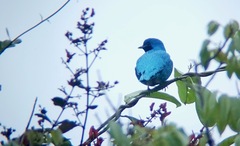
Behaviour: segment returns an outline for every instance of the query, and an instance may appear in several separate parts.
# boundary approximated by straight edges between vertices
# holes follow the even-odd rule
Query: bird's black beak
[[[141,46],[139,47],[138,48],[138,49],[142,49],[146,46]]]

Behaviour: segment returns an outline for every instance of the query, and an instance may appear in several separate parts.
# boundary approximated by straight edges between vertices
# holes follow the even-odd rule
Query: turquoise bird
[[[163,43],[159,39],[153,38],[149,38],[144,41],[143,45],[139,48],[144,50],[145,52],[137,61],[135,71],[135,73],[139,81],[144,84],[148,86],[154,86],[160,84],[164,82],[168,79],[172,72],[173,67],[173,63],[168,53],[167,53]]]

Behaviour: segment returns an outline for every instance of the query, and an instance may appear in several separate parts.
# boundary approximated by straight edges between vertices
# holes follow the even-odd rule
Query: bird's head
[[[149,38],[145,40],[142,46],[139,47],[139,49],[142,49],[146,52],[153,49],[164,50],[165,52],[165,48],[161,40],[154,38]]]

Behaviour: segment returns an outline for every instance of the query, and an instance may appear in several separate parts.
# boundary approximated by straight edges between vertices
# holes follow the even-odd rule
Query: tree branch
[[[70,2],[70,0],[66,0],[68,1],[66,2],[57,10],[49,16],[46,18],[42,20],[38,23],[25,31],[12,40],[4,49],[4,50],[13,44],[13,42],[14,42],[22,36],[27,33],[33,29],[37,27],[41,24],[49,19],[55,15],[62,9]]]
[[[36,97],[33,107],[29,120],[27,125],[25,129],[25,131],[27,131],[31,122],[34,112],[36,106],[37,100],[39,98]]]
[[[131,101],[128,103],[124,105],[121,105],[113,115],[108,118],[105,122],[101,124],[99,128],[97,130],[99,131],[98,136],[99,136],[108,130],[108,124],[110,121],[114,121],[118,120],[121,115],[121,114],[126,108],[130,108],[136,105],[141,98],[144,97],[150,93],[148,92],[155,92],[163,89],[174,82],[184,79],[188,77],[195,77],[193,76],[206,77],[215,74],[215,73],[225,71],[226,66],[219,68],[216,69],[216,70],[199,73],[191,72],[182,75],[182,76],[169,80],[164,83],[157,86],[152,89],[148,90],[146,90],[141,93],[137,96]],[[83,143],[86,145],[90,144],[94,139],[90,138],[89,138]]]

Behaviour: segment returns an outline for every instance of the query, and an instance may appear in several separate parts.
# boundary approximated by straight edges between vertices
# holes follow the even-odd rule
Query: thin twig
[[[27,33],[33,29],[37,27],[44,22],[49,20],[49,19],[55,15],[62,9],[70,2],[70,0],[66,0],[68,1],[66,2],[57,10],[49,16],[46,18],[42,20],[38,23],[25,31],[12,40],[4,49],[5,49],[12,45],[12,43],[22,36]]]
[[[29,127],[34,113],[37,101],[38,97],[37,99],[37,96],[34,102],[34,103],[30,117],[27,125],[25,129],[25,131],[27,131]]]
[[[207,87],[213,79],[215,77],[216,73],[214,73],[208,81],[204,87],[207,88]],[[222,63],[220,63],[216,70],[217,70],[221,67]]]
[[[89,58],[88,49],[86,43],[84,44],[85,50],[85,54],[86,70],[86,77],[87,87],[86,92],[87,90],[86,96],[87,94],[86,101],[86,108],[87,106],[84,120],[83,127],[82,134],[80,142],[81,145],[83,143],[84,135],[86,128],[88,117],[89,107],[88,109],[89,105],[90,99],[89,101],[90,95],[90,84],[89,71],[90,67],[89,69]],[[86,33],[84,36],[85,39],[87,39]]]

